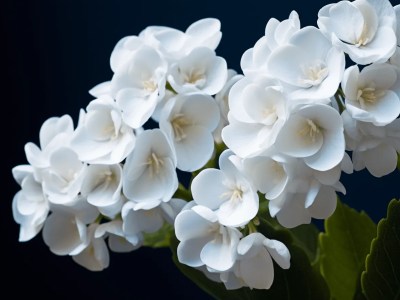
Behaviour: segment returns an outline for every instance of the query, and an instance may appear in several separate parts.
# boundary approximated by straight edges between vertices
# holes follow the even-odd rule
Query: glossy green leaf
[[[277,230],[272,226],[263,220],[261,220],[261,224],[257,227],[259,231],[269,238],[279,240],[286,244],[291,254],[291,265],[290,269],[286,270],[281,269],[278,265],[274,264],[274,281],[270,290],[252,290],[245,288],[230,291],[226,290],[223,284],[214,282],[208,279],[203,273],[199,271],[179,263],[176,252],[178,242],[174,236],[171,240],[171,249],[173,253],[173,259],[178,268],[188,277],[201,288],[212,296],[217,299],[277,299],[282,300],[307,299],[320,300],[329,299],[329,290],[322,276],[312,268],[308,258],[304,251],[294,244],[291,234],[288,230]]]
[[[400,299],[400,201],[393,200],[389,203],[387,217],[379,222],[377,237],[372,241],[370,253],[367,257],[365,266],[366,270],[363,272],[361,282],[363,292],[368,300],[383,299],[387,300]]]
[[[360,273],[364,266],[365,259],[370,250],[370,244],[376,233],[376,226],[372,220],[363,212],[360,213],[344,204],[338,200],[337,207],[333,215],[325,221],[325,233],[321,233],[319,238],[320,250],[320,254],[319,265],[322,273],[330,289],[332,299],[342,300],[353,299],[359,279]]]
[[[320,232],[317,227],[313,224],[304,224],[297,227],[290,229],[293,239],[294,244],[295,244],[304,250],[308,257],[311,262],[315,261],[317,257],[318,247],[318,236]]]

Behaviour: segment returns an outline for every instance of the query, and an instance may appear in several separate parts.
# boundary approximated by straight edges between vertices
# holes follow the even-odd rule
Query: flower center
[[[160,158],[153,152],[149,155],[147,162],[148,166],[149,164],[150,171],[150,175],[151,177],[155,176],[159,174],[163,165],[164,165],[164,161]]]
[[[146,80],[142,82],[143,86],[144,89],[149,92],[152,93],[157,90],[157,86],[158,87],[156,83],[151,79],[147,80]]]
[[[188,119],[182,114],[179,114],[175,115],[171,122],[172,127],[174,132],[175,141],[179,142],[186,138],[187,136],[185,133],[185,129],[190,123]]]
[[[315,122],[310,119],[306,119],[306,121],[302,129],[300,131],[299,129],[299,134],[304,137],[308,138],[314,143],[316,139],[319,135],[321,132],[320,127],[315,124]]]
[[[357,99],[360,103],[362,108],[369,105],[373,104],[385,94],[385,92],[381,90],[376,90],[375,88],[371,87],[366,87],[368,88],[359,89],[357,93]]]
[[[205,82],[205,73],[200,70],[193,70],[191,71],[183,74],[183,78],[186,83],[192,84],[198,86],[203,86]]]
[[[273,125],[276,121],[278,118],[276,107],[276,105],[273,105],[273,106],[265,108],[263,111],[264,123],[267,125]]]
[[[327,76],[329,72],[329,71],[324,62],[320,61],[316,61],[313,63],[302,67],[302,72],[303,70],[304,77],[301,81],[305,84],[312,86],[315,86],[320,84]]]
[[[363,29],[360,35],[354,44],[357,48],[363,46],[364,46],[370,42],[371,40],[371,39],[368,35],[367,27],[364,25]]]

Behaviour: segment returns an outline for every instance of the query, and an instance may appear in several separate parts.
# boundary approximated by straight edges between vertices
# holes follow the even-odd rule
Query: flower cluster
[[[180,262],[200,270],[212,280],[224,283],[228,290],[244,287],[269,289],[274,280],[274,264],[284,269],[290,268],[290,252],[284,244],[257,231],[258,224],[268,214],[288,229],[310,223],[312,219],[327,219],[336,209],[337,192],[346,193],[340,179],[342,172],[351,173],[365,168],[377,178],[395,170],[400,149],[400,73],[400,6],[393,7],[388,0],[343,1],[323,7],[318,13],[318,27],[309,26],[301,28],[298,14],[294,10],[285,21],[268,20],[264,36],[242,55],[241,66],[244,76],[228,69],[224,59],[216,55],[215,50],[221,40],[220,23],[215,19],[204,19],[190,25],[185,32],[166,27],[149,26],[137,36],[125,37],[117,43],[111,55],[112,80],[96,85],[89,93],[97,98],[81,111],[76,129],[70,117],[49,118],[40,129],[40,148],[30,142],[24,147],[29,164],[13,168],[13,176],[22,187],[13,200],[14,219],[20,226],[20,241],[28,241],[43,229],[44,241],[56,255],[72,255],[75,261],[91,270],[100,270],[108,266],[109,258],[106,237],[110,250],[122,252],[134,250],[143,245],[146,234],[157,232],[167,223],[173,225],[179,243],[177,255]],[[177,169],[194,174],[186,198],[176,190],[185,188],[179,183]],[[159,124],[157,129],[143,129],[150,119]]]
[[[111,80],[100,84],[89,91],[96,98],[80,113],[78,124],[75,130],[71,117],[50,118],[42,126],[40,132],[40,148],[32,143],[26,144],[25,151],[29,165],[16,166],[13,170],[13,176],[22,188],[16,195],[13,202],[13,212],[15,221],[20,224],[20,241],[30,240],[43,228],[43,240],[55,254],[72,256],[75,261],[91,270],[102,270],[109,265],[109,254],[104,239],[108,238],[109,248],[114,251],[123,252],[134,250],[143,244],[145,234],[158,231],[166,222],[172,225],[177,214],[186,202],[172,197],[178,188],[177,168],[183,171],[193,171],[202,167],[214,153],[214,135],[220,140],[220,132],[226,121],[219,116],[227,111],[225,103],[228,81],[234,74],[228,72],[225,60],[217,56],[215,50],[221,38],[220,23],[217,19],[203,19],[193,24],[184,32],[166,27],[148,27],[137,36],[126,37],[118,42],[111,55],[111,68],[114,74]],[[150,118],[159,123],[159,128],[144,130],[143,126]]]

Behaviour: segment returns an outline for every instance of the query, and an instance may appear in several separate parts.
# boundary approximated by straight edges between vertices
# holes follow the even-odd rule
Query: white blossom
[[[41,183],[36,181],[33,174],[33,167],[25,165],[21,165],[13,168],[12,172],[15,179],[21,187],[21,189],[14,197],[12,204],[12,208],[14,220],[20,225],[19,237],[19,241],[27,241],[35,237],[42,228],[49,212],[49,202],[43,191]]]
[[[158,52],[151,48],[146,46],[133,53],[128,61],[121,67],[117,69],[111,81],[111,92],[122,112],[122,120],[132,128],[139,128],[149,119],[158,103],[164,97],[166,79],[167,65],[166,61],[160,56]]]
[[[229,108],[229,94],[233,85],[241,79],[244,75],[237,74],[237,72],[229,68],[228,73],[228,77],[226,82],[224,86],[220,92],[215,95],[215,99],[219,107],[220,115],[220,120],[218,125],[213,134],[216,143],[222,143],[222,129],[229,124],[228,118]]]
[[[145,131],[138,136],[136,146],[134,150],[128,157],[123,169],[123,194],[130,200],[140,203],[143,207],[147,209],[158,206],[162,202],[168,202],[171,198],[178,187],[178,181],[176,171],[177,160],[174,150],[163,132],[159,129]]]
[[[253,48],[251,48],[245,51],[241,59],[241,67],[245,76],[256,75],[271,75],[266,65],[268,59],[272,52],[280,46],[286,45],[289,41],[293,34],[300,30],[300,22],[299,17],[296,11],[292,11],[289,16],[289,18],[281,22],[274,18],[271,18],[268,22],[265,29],[265,35],[257,41]]]
[[[343,130],[343,123],[339,114],[335,109],[329,106],[321,104],[305,105],[292,113],[278,134],[275,145],[278,151],[292,157],[303,158],[305,163],[310,167],[316,170],[323,171],[329,170],[339,164],[342,160],[344,155],[345,145]]]
[[[342,1],[324,6],[318,13],[318,25],[321,30],[332,42],[336,46],[346,52],[355,63],[360,64],[380,63],[384,62],[392,56],[396,48],[396,17],[395,12],[391,4],[388,0],[357,0],[355,1]]]
[[[72,257],[75,262],[91,271],[101,271],[109,266],[109,254],[107,246],[103,238],[95,236],[95,232],[99,225],[95,223],[89,226],[87,230],[88,240],[89,240],[88,244],[84,250],[77,254],[72,256]]]
[[[210,96],[202,94],[191,94],[189,95],[178,95],[169,101],[169,102],[164,108],[160,120],[160,129],[165,133],[169,140],[173,144],[177,157],[177,166],[180,170],[187,171],[193,171],[203,167],[211,157],[214,149],[214,141],[212,133],[218,124],[219,120],[219,112],[218,107],[214,99]]]
[[[232,88],[229,97],[229,104],[230,110],[228,114],[229,123],[222,131],[222,139],[233,152],[241,157],[252,157],[268,151],[273,147],[275,140],[286,120],[289,111],[287,98],[275,81],[269,79],[261,78],[256,80],[246,77],[238,81]]]
[[[67,205],[73,205],[78,199],[78,195],[80,192],[83,181],[86,175],[86,171],[87,165],[80,161],[77,154],[70,148],[62,147],[56,150],[50,155],[49,160],[50,165],[43,174],[43,190],[48,196],[49,201],[54,204]]]
[[[152,46],[170,61],[180,60],[187,55],[194,49],[198,47],[206,47],[214,51],[219,44],[222,34],[220,30],[221,25],[219,19],[210,18],[206,18],[197,21],[190,25],[185,32],[173,28],[162,26],[149,26],[139,34],[139,37],[148,45]],[[134,44],[133,38],[129,44]],[[130,48],[134,48],[131,45]]]
[[[398,95],[394,89],[395,85],[398,80],[396,71],[394,67],[388,64],[373,64],[363,68],[360,73],[358,66],[353,66],[347,69],[342,83],[342,87],[346,98],[346,109],[353,119],[367,122],[371,122],[377,126],[383,126],[388,124],[395,120],[400,115],[400,100]]]
[[[70,212],[62,211],[55,211],[46,220],[43,230],[43,240],[53,253],[59,255],[76,255],[83,251],[89,244],[90,240],[86,224],[76,215]]]
[[[97,207],[102,214],[108,217],[113,218],[120,212],[123,204],[121,193],[122,193],[122,168],[119,164],[113,165],[97,165],[93,164],[93,165],[88,166],[81,188],[81,194],[86,198],[88,203]]]
[[[269,58],[266,66],[272,76],[277,78],[289,86],[292,91],[290,94],[292,99],[324,99],[332,97],[336,91],[342,78],[345,66],[345,58],[343,52],[332,46],[331,42],[315,27],[308,26],[295,33],[290,39],[288,44],[280,47],[273,52]]]
[[[228,150],[221,154],[219,161],[220,170],[216,169],[206,169],[200,172],[194,179],[191,186],[193,198],[197,204],[207,207],[215,212],[219,222],[223,225],[236,227],[246,225],[250,220],[256,216],[259,206],[259,199],[256,190],[241,170],[241,168],[236,161],[237,157],[234,156],[231,151]]]
[[[113,252],[123,253],[132,251],[140,247],[140,245],[135,246],[126,240],[125,235],[123,231],[123,221],[119,219],[115,219],[105,223],[99,224],[96,228],[94,235],[95,238],[108,238],[108,243],[110,250],[115,251]]]
[[[189,54],[181,59],[171,66],[170,73],[168,77],[168,81],[176,92],[181,93],[201,92],[210,95],[214,95],[221,91],[227,79],[227,65],[225,60],[221,57],[217,56],[213,50],[205,47],[199,47],[193,49]]]
[[[342,169],[348,173],[352,173],[352,167],[350,159],[347,155],[344,155],[343,160],[333,168],[325,171],[321,171],[315,170],[306,165],[303,160],[299,159],[290,160],[280,165],[284,170],[288,180],[283,190],[278,189],[279,193],[274,193],[274,198],[270,198],[269,207],[270,216],[276,217],[280,224],[285,227],[292,228],[302,224],[307,224],[311,222],[311,218],[321,219],[325,219],[333,213],[336,207],[336,190],[345,194],[346,190],[339,180]]]
[[[125,159],[134,147],[136,138],[132,129],[123,122],[120,109],[110,96],[103,96],[90,102],[87,108],[87,113],[81,115],[79,124],[75,132],[71,142],[71,147],[78,153],[80,160],[90,163],[101,164],[115,164],[120,162]]]
[[[274,277],[274,270],[273,259],[281,269],[288,269],[290,266],[290,253],[286,246],[280,241],[268,239],[260,233],[253,233],[240,240],[237,249],[239,255],[236,263],[231,272],[236,276],[238,281],[242,281],[244,286],[246,286],[252,289],[269,289],[273,283]]]
[[[56,150],[61,147],[68,147],[73,133],[73,123],[72,119],[68,114],[61,117],[52,117],[45,121],[41,127],[39,135],[40,140],[40,148],[32,143],[27,143],[25,146],[25,151],[28,162],[34,167],[35,173],[35,177],[38,181],[42,180],[41,173],[50,167],[50,155]]]
[[[227,271],[234,265],[237,255],[236,251],[239,240],[242,235],[237,229],[221,225],[218,221],[218,217],[213,211],[206,207],[198,205],[182,211],[176,218],[175,223],[175,233],[177,238],[180,242],[177,249],[178,260],[182,263],[192,267],[199,267],[204,265],[218,271]]]
[[[358,121],[352,118],[348,112],[344,111],[342,114],[346,138],[346,148],[353,151],[352,156],[354,166],[354,170],[358,171],[367,168],[370,173],[377,178],[391,173],[397,168],[397,153],[400,152],[400,144],[399,140],[400,134],[400,119],[396,119],[391,123],[385,126],[376,126],[371,123]]]

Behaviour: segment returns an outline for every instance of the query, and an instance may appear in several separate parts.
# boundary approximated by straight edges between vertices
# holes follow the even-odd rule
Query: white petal
[[[375,148],[367,150],[363,153],[364,158],[366,167],[371,174],[376,177],[381,177],[387,175],[391,173],[396,169],[397,163],[397,152],[393,147],[386,144],[381,144]]]
[[[223,184],[226,179],[223,172],[219,170],[215,169],[205,169],[198,174],[193,180],[191,187],[192,194],[194,200],[197,204],[205,206],[213,210],[217,209],[223,203],[224,199],[223,195],[228,192],[227,187]]]
[[[193,267],[199,267],[205,264],[201,258],[201,253],[203,248],[205,244],[209,242],[211,237],[209,236],[202,236],[204,237],[193,238],[193,239],[181,241],[177,249],[177,254],[179,262],[187,265]]]
[[[97,85],[91,89],[89,90],[89,94],[97,98],[98,98],[105,95],[111,95],[111,81],[105,81],[107,82],[103,82]]]
[[[83,227],[87,228],[85,225],[80,223],[80,221],[73,216],[58,214],[53,212],[47,219],[44,226],[43,231],[43,237],[44,241],[50,248],[52,252],[58,255],[66,255],[72,253],[83,246],[85,247],[86,239],[86,235]],[[82,230],[83,236],[80,235]]]
[[[191,210],[186,210],[177,215],[175,222],[175,234],[178,240],[183,241],[192,239],[197,238],[201,238],[209,236],[210,229],[214,227],[209,221],[203,218],[195,212]]]
[[[244,192],[241,199],[237,199],[229,200],[223,203],[217,212],[218,217],[221,224],[227,226],[235,226],[233,227],[241,226],[247,223],[257,215],[259,206],[259,201],[258,196],[256,192],[252,190],[247,190],[249,191]],[[239,203],[235,203],[234,201],[240,201]]]
[[[209,242],[205,245],[201,251],[200,256],[201,260],[208,266],[216,270],[221,271],[225,271],[231,268],[234,263],[236,258],[234,254],[236,251],[236,245],[232,244],[229,238],[225,242],[223,238],[219,238]]]
[[[214,149],[214,140],[212,135],[209,130],[202,126],[189,126],[185,128],[185,135],[187,135],[185,138],[179,141],[174,141],[176,153],[178,160],[177,164],[177,168],[183,171],[192,172],[199,169],[205,165],[210,159],[213,153]]]
[[[109,254],[108,249],[104,240],[102,238],[98,239],[93,239],[92,244],[80,253],[72,257],[75,262],[91,271],[101,271],[109,266]]]
[[[291,257],[288,249],[282,242],[275,240],[266,239],[263,244],[267,247],[269,253],[275,261],[280,267],[284,269],[288,269],[290,266],[290,259]]]
[[[321,219],[325,219],[332,215],[336,209],[337,201],[337,196],[333,188],[326,186],[322,186],[314,202],[308,209],[309,212],[313,218]]]
[[[311,125],[308,124],[308,120],[302,116],[296,114],[291,116],[287,121],[279,133],[277,137],[275,145],[279,150],[288,155],[295,157],[307,157],[313,155],[319,151],[323,144],[323,137],[321,132],[315,132],[315,138],[308,134]]]
[[[274,270],[272,260],[268,252],[265,248],[261,248],[258,255],[245,259],[239,262],[240,273],[241,277],[246,283],[250,288],[263,289],[268,289],[271,287],[274,277]]]

